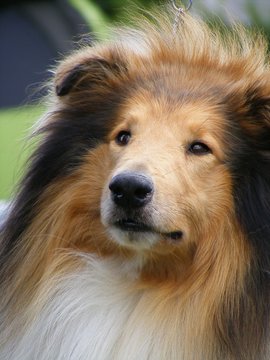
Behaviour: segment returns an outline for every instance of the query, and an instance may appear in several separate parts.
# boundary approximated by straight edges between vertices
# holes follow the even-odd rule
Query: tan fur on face
[[[154,195],[152,208],[155,213],[152,220],[161,232],[168,232],[178,230],[183,230],[188,241],[192,242],[197,240],[201,231],[198,227],[205,226],[205,219],[209,218],[212,225],[215,221],[220,222],[230,211],[232,204],[229,175],[224,164],[224,154],[222,150],[222,119],[216,110],[198,102],[181,105],[170,105],[163,99],[155,99],[149,94],[142,99],[135,98],[131,104],[126,105],[123,115],[123,119],[110,137],[111,141],[111,156],[114,162],[111,177],[124,171],[140,171],[147,174],[153,179],[156,190]],[[205,142],[214,153],[204,156],[194,156],[189,151],[189,147],[195,140]],[[125,147],[118,146],[114,139],[117,133],[122,130],[129,130],[132,136],[130,143]],[[109,197],[109,191],[105,187],[106,196]],[[217,189],[214,193],[213,186]]]

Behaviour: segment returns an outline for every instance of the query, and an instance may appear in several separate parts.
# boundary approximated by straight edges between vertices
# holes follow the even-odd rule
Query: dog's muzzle
[[[113,176],[108,186],[109,192],[104,199],[102,209],[102,219],[103,223],[108,230],[112,238],[116,240],[118,243],[141,247],[143,243],[144,248],[149,248],[161,239],[176,243],[183,238],[183,232],[179,229],[172,231],[165,230],[162,226],[156,226],[160,222],[153,217],[153,204],[155,192],[154,184],[150,176],[143,173],[132,171],[124,171]]]

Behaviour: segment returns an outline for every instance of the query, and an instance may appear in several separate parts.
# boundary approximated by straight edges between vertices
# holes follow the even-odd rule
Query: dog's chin
[[[158,243],[160,239],[160,235],[154,232],[150,231],[141,232],[133,231],[125,231],[119,228],[114,226],[111,226],[107,228],[111,238],[111,239],[120,245],[126,247],[131,248],[135,250],[147,250],[152,249],[154,245]]]
[[[106,227],[112,240],[116,242],[122,246],[131,248],[135,250],[152,250],[155,246],[161,242],[165,242],[169,245],[177,245],[182,239],[183,235],[182,231],[167,232],[163,232],[155,228],[149,224],[138,222],[134,220],[130,219],[122,219],[114,222]]]

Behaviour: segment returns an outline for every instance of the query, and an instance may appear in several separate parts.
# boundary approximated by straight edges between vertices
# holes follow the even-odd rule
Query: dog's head
[[[80,51],[63,62],[56,71],[54,86],[55,92],[54,106],[41,130],[45,133],[44,140],[35,154],[29,174],[25,179],[17,209],[12,217],[20,217],[20,226],[10,229],[13,239],[20,237],[37,213],[43,225],[57,232],[56,239],[64,239],[65,244],[74,243],[84,249],[113,251],[114,247],[163,253],[185,248],[192,254],[198,244],[210,239],[213,245],[220,233],[233,234],[238,230],[250,233],[266,227],[268,218],[270,127],[269,72],[266,66],[254,56],[255,49],[260,59],[264,58],[265,46],[257,39],[248,41],[242,33],[234,46],[228,37],[229,50],[223,43],[224,39],[213,35],[207,27],[187,17],[183,22],[179,38],[171,36],[165,24],[163,30],[151,26],[143,32],[130,33],[118,42]],[[262,209],[262,216],[257,216],[258,209]]]
[[[177,249],[187,245],[193,248],[200,240],[218,238],[221,232],[234,233],[240,222],[246,229],[256,218],[245,220],[246,202],[259,203],[250,198],[255,196],[245,183],[258,176],[265,176],[268,171],[261,168],[268,161],[269,141],[269,87],[262,69],[253,74],[251,69],[255,70],[255,65],[250,58],[232,56],[225,65],[220,57],[209,59],[208,49],[197,58],[194,54],[183,55],[178,48],[170,48],[160,40],[159,46],[154,45],[140,52],[128,48],[111,47],[80,53],[60,66],[56,78],[56,91],[64,112],[71,111],[75,117],[79,114],[76,125],[84,136],[96,141],[92,156],[102,147],[102,153],[97,154],[96,166],[93,170],[93,161],[84,161],[84,177],[96,174],[98,181],[95,203],[100,211],[100,228],[107,240],[131,249],[164,252]],[[246,62],[251,68],[241,66]]]

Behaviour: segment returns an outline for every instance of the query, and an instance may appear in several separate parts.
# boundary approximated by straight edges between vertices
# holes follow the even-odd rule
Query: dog
[[[5,360],[128,360],[265,360],[270,358],[269,340],[270,217],[270,72],[266,41],[263,37],[237,26],[228,31],[213,29],[202,21],[183,13],[177,30],[173,31],[173,12],[163,10],[148,18],[137,20],[134,28],[121,30],[113,40],[80,49],[63,60],[55,70],[49,100],[48,111],[35,130],[38,144],[28,163],[28,167],[1,232],[1,261],[0,270],[1,292],[0,359]]]

